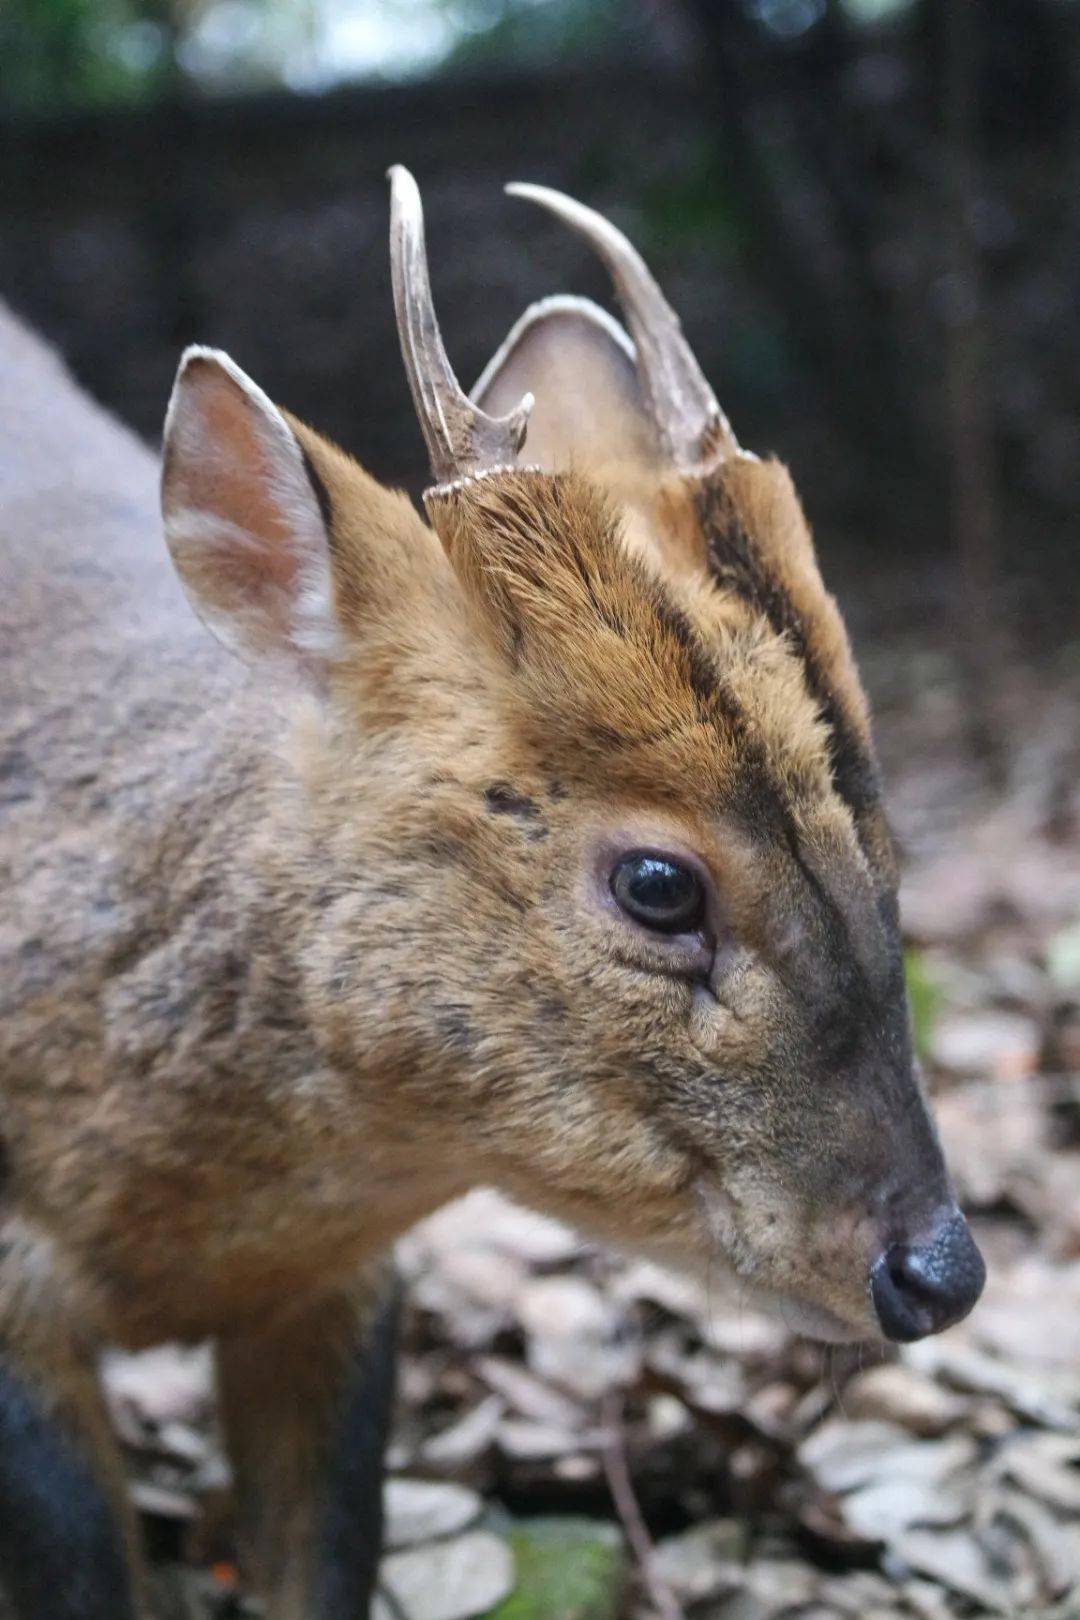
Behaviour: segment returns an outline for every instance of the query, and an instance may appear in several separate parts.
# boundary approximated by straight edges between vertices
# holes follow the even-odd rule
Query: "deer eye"
[[[657,933],[668,934],[687,933],[697,928],[703,919],[705,907],[704,894],[699,876],[692,868],[668,855],[644,851],[634,851],[623,856],[612,870],[610,881],[611,892],[622,909],[637,922]]]

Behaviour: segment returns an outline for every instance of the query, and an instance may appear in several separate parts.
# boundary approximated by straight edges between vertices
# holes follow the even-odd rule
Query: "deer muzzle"
[[[986,1278],[986,1265],[962,1213],[953,1205],[942,1210],[926,1233],[912,1241],[895,1242],[878,1257],[872,1268],[870,1288],[873,1305],[885,1338],[900,1342],[910,1342],[941,1331],[961,1320],[972,1310],[982,1292]]]

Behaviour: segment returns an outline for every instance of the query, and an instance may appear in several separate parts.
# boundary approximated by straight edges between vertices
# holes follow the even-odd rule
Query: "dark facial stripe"
[[[302,460],[322,517],[328,536],[332,538],[333,530],[333,510],[331,498],[323,480],[317,471],[306,449],[300,444]]]
[[[658,586],[654,592],[654,610],[664,633],[678,646],[685,663],[689,685],[701,709],[706,713],[714,713],[720,707],[729,723],[741,732],[745,732],[745,718],[739,705],[719,682],[715,662],[688,617]]]
[[[860,1056],[877,1056],[886,1071],[907,1075],[911,1061],[909,1019],[898,930],[886,926],[876,944],[864,941],[877,959],[869,968],[855,946],[852,929],[839,904],[804,857],[793,824],[785,830],[788,853],[810,897],[817,938],[815,950],[794,965],[815,1034],[817,1058],[838,1073]]]
[[[575,485],[563,475],[544,481],[549,544],[580,585],[591,615],[636,654],[655,655],[662,644],[678,655],[676,661],[694,699],[697,722],[723,730],[737,745],[740,762],[736,789],[747,825],[758,832],[778,832],[783,824],[784,792],[746,712],[726,682],[721,664],[690,618],[654,575],[623,551],[613,521],[602,506],[596,506],[587,529],[588,544],[577,533],[582,519]],[[524,477],[499,489],[497,508],[491,513],[504,533],[521,541],[526,559],[537,545],[537,505],[530,480]],[[624,735],[600,718],[589,723],[589,735],[596,745],[614,751],[662,740],[669,732],[640,730]],[[651,609],[653,623],[643,628],[637,614],[624,612],[611,588],[612,574],[629,573],[636,597],[646,599]],[[518,655],[522,656],[528,633],[518,629]]]
[[[698,518],[706,540],[709,565],[718,584],[731,590],[764,616],[775,633],[786,635],[804,665],[808,689],[829,729],[831,774],[837,791],[857,818],[876,807],[881,792],[877,769],[872,754],[855,731],[812,646],[805,623],[783,585],[768,574],[727,492],[718,478],[700,481],[694,497]]]
[[[625,557],[612,530],[609,536],[610,549],[621,565],[633,569],[638,592],[649,599],[660,634],[678,648],[688,684],[696,702],[699,718],[705,723],[722,725],[739,742],[750,777],[761,779],[761,792],[754,797],[781,798],[780,789],[768,768],[764,750],[751,731],[741,706],[724,684],[722,672],[688,616],[663,587],[662,583]],[[580,581],[598,621],[623,640],[630,639],[630,629],[616,606],[605,601],[604,582],[597,570],[597,557],[580,547],[571,522],[560,530],[561,553]],[[606,739],[614,745],[645,740],[641,737],[623,738],[613,731]],[[530,516],[527,508],[522,508],[522,522]]]
[[[688,681],[697,703],[699,715],[703,722],[721,726],[738,744],[741,764],[735,791],[742,799],[742,810],[748,826],[759,833],[767,831],[774,833],[783,826],[786,814],[786,798],[759,737],[755,736],[741,704],[725,684],[722,669],[683,610],[673,602],[660,585],[655,585],[653,605],[662,630],[676,643],[683,654]]]

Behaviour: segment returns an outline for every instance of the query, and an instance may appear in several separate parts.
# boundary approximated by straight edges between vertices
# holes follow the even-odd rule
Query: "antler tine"
[[[456,379],[445,350],[433,306],[425,245],[422,207],[419,190],[409,170],[396,165],[387,173],[391,183],[390,247],[394,302],[404,363],[435,480],[444,483],[513,463],[524,441],[534,397],[528,393],[507,417],[493,418],[472,403]]]
[[[525,183],[512,183],[505,188],[509,194],[530,200],[551,211],[585,239],[608,268],[638,351],[637,367],[652,419],[667,452],[683,472],[699,471],[710,462],[739,453],[739,446],[724,415],[683,334],[679,321],[638,252],[621,232],[596,211],[551,188]]]

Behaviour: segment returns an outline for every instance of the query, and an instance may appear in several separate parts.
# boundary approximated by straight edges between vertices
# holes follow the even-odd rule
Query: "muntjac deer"
[[[591,210],[540,187],[511,187],[579,231],[609,268],[630,332],[583,299],[551,298],[527,311],[468,398],[449,366],[430,298],[419,195],[409,174],[392,171],[391,259],[402,351],[436,482],[418,511],[269,399],[223,353],[186,352],[167,416],[161,489],[172,575],[153,531],[150,458],[70,388],[53,359],[8,317],[3,325],[2,847],[0,1105],[0,1577],[21,1620],[123,1620],[142,1611],[137,1542],[94,1371],[101,1345],[213,1337],[251,1577],[273,1620],[355,1620],[366,1612],[379,1536],[378,1477],[392,1371],[391,1243],[418,1218],[479,1181],[677,1266],[725,1267],[748,1296],[823,1339],[915,1339],[961,1318],[980,1294],[983,1262],[955,1205],[910,1049],[893,861],[861,687],[788,473],[740,448],[654,280],[628,241]],[[181,598],[175,575],[204,623],[250,670],[216,650]]]

